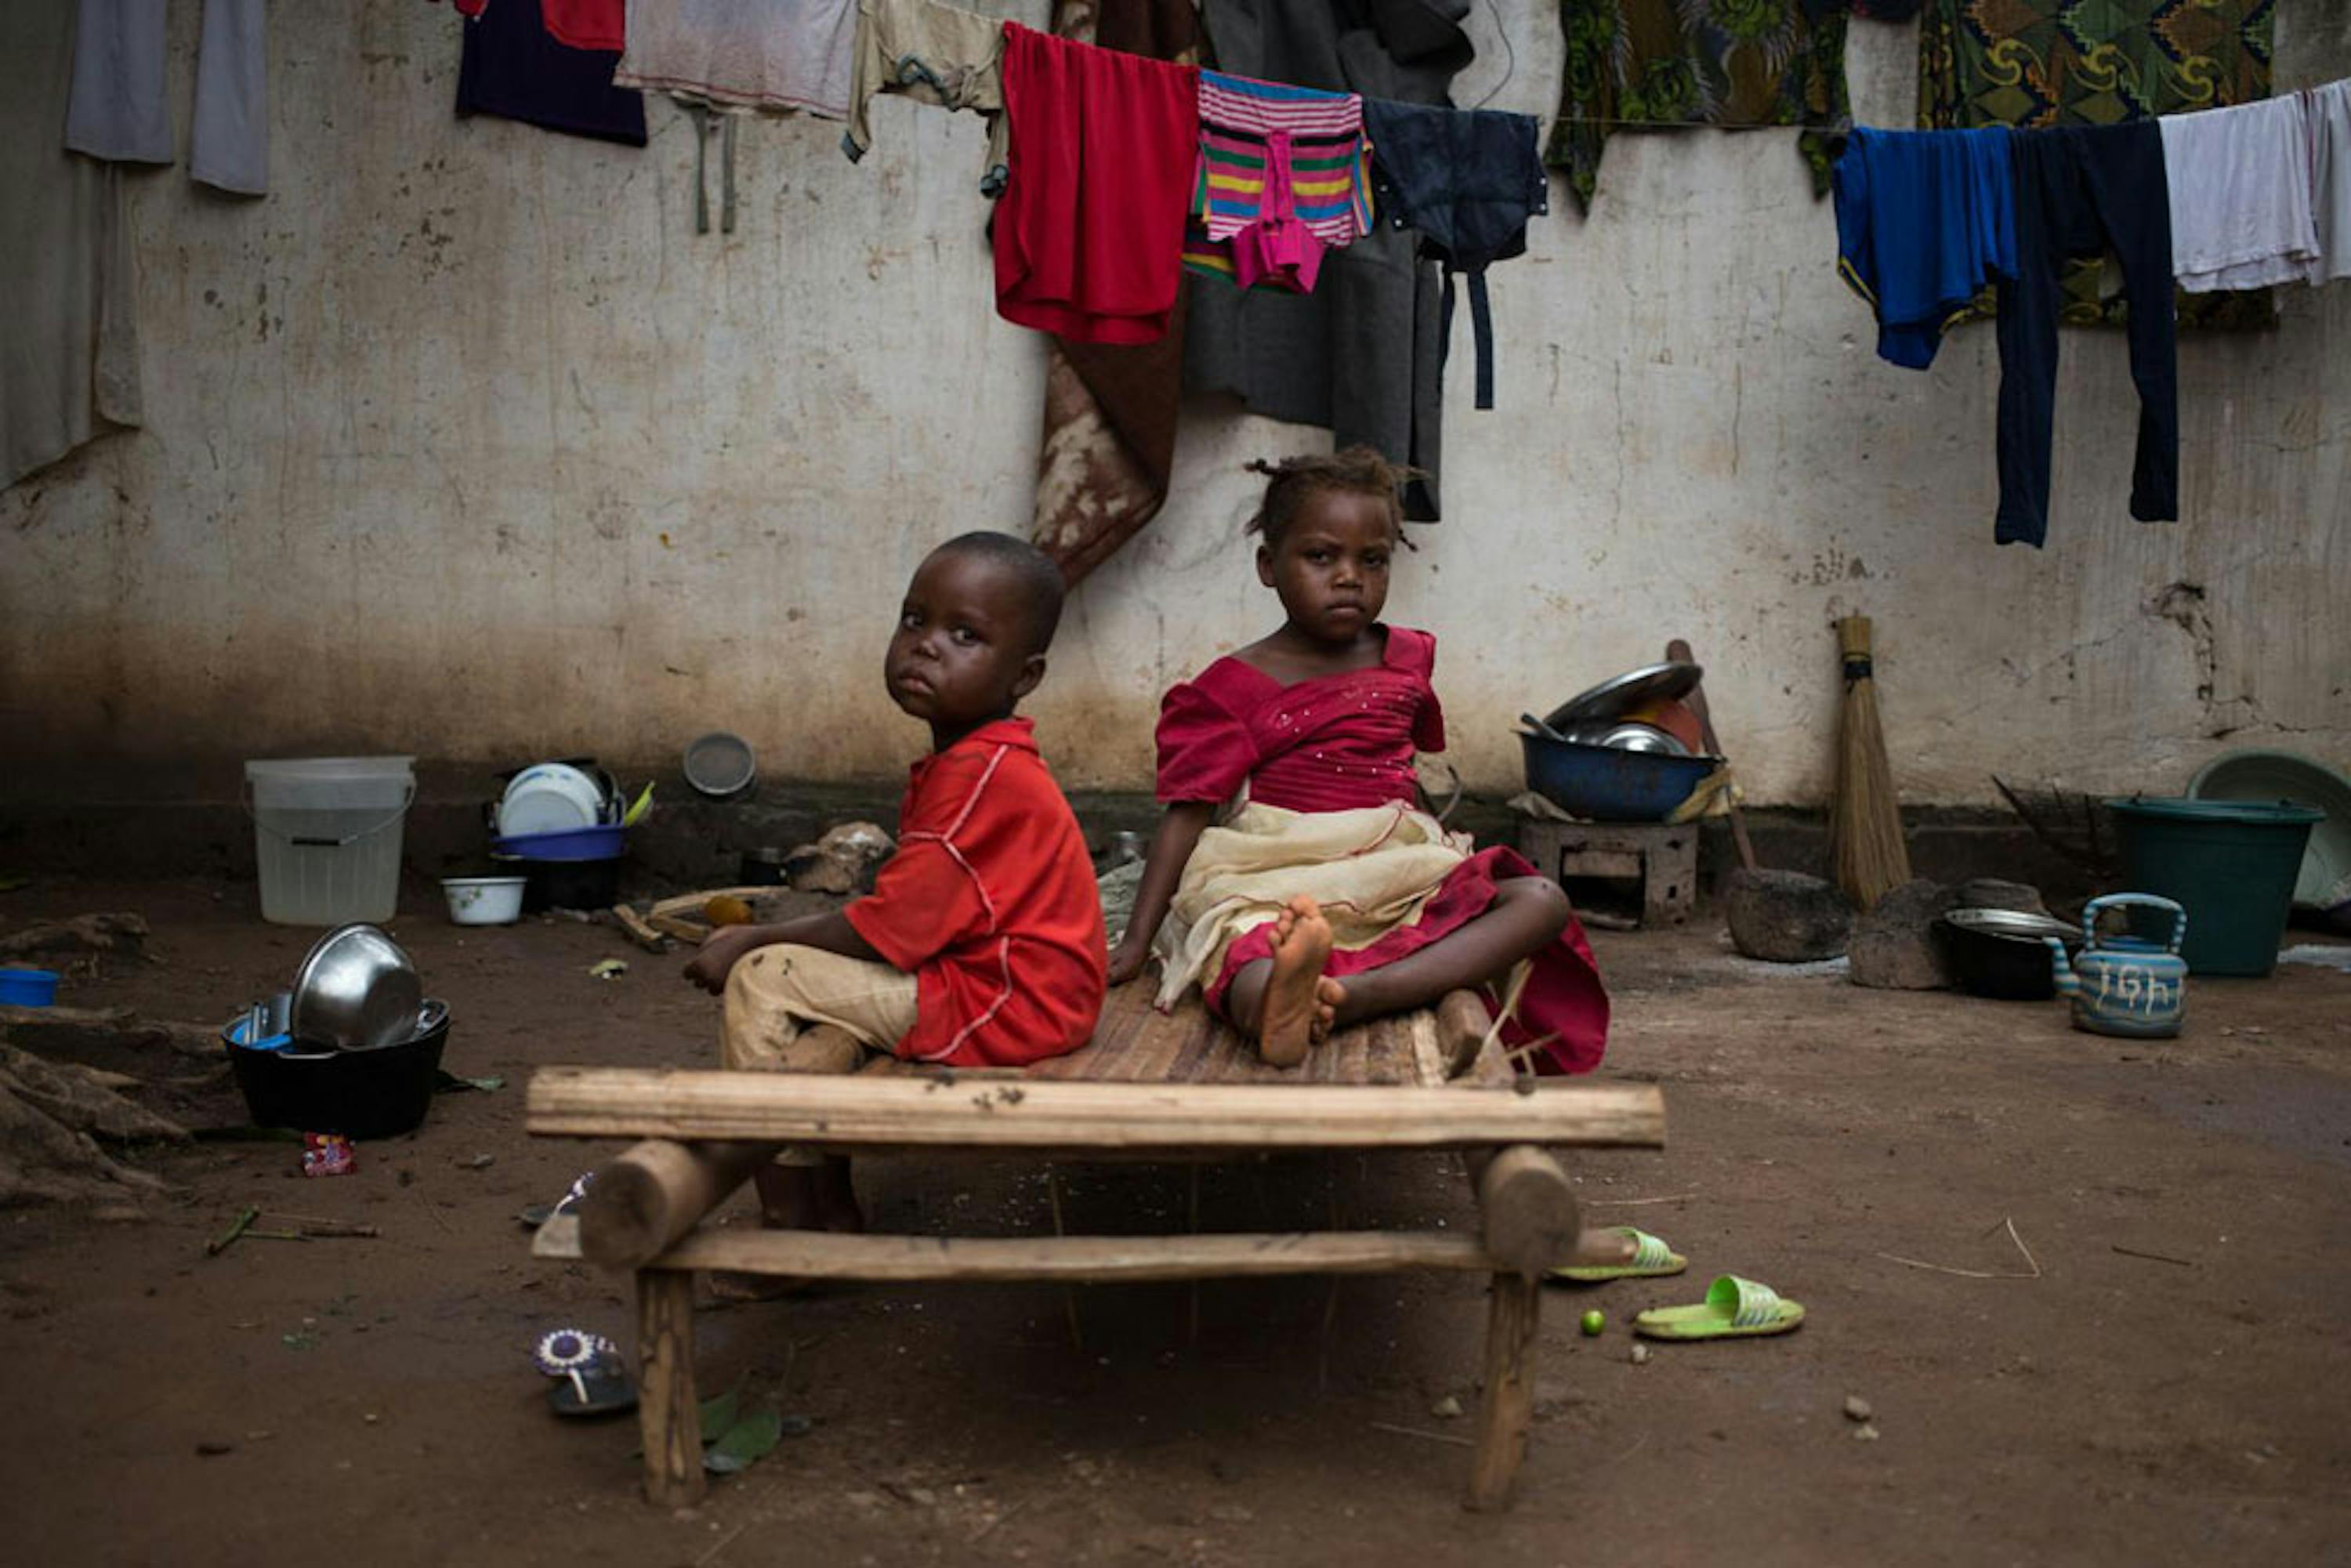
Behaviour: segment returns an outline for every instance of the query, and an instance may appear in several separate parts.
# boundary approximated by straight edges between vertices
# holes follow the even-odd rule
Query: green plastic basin
[[[2294,804],[2136,797],[2105,801],[2117,827],[2127,888],[2159,895],[2181,904],[2189,917],[2182,954],[2191,973],[2224,976],[2267,976],[2274,966],[2311,826],[2324,819],[2325,812]]]

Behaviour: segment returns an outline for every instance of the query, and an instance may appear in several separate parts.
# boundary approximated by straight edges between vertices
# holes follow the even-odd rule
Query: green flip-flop
[[[1679,1274],[1687,1269],[1687,1260],[1656,1237],[1629,1225],[1609,1228],[1614,1233],[1631,1239],[1635,1249],[1633,1259],[1625,1264],[1555,1267],[1548,1272],[1552,1279],[1573,1282],[1593,1283],[1623,1279],[1660,1277]]]
[[[1711,1282],[1704,1303],[1648,1310],[1637,1314],[1633,1326],[1637,1334],[1665,1340],[1693,1340],[1767,1335],[1789,1332],[1802,1322],[1806,1310],[1799,1303],[1782,1299],[1768,1286],[1736,1276],[1723,1275]]]

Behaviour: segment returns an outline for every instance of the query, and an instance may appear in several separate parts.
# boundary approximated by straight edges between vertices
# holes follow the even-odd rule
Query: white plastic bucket
[[[396,912],[403,822],[414,792],[411,756],[249,760],[245,767],[256,828],[261,908],[264,920],[286,925],[323,925],[390,920]]]

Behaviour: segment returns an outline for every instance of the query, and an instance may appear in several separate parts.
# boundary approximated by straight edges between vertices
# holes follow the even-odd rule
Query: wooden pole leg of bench
[[[1498,1272],[1492,1276],[1483,1372],[1483,1386],[1466,1507],[1475,1511],[1493,1511],[1508,1507],[1517,1474],[1526,1453],[1532,1412],[1535,1355],[1541,1286],[1539,1281],[1515,1272]]]
[[[640,1269],[635,1275],[639,1315],[638,1336],[641,1435],[644,1469],[643,1490],[648,1502],[669,1507],[692,1506],[704,1497],[705,1486],[694,1366],[694,1273],[688,1270]]]

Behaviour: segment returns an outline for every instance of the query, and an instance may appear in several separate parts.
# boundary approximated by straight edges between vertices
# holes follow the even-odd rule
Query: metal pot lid
[[[1545,723],[1557,728],[1581,720],[1616,718],[1632,707],[1647,701],[1675,699],[1685,696],[1699,684],[1704,669],[1695,663],[1672,662],[1645,666],[1613,677],[1581,693],[1546,716]]]
[[[1998,908],[1962,908],[1947,911],[1941,918],[1957,928],[1990,936],[2039,944],[2043,938],[2052,936],[2078,943],[2081,938],[2080,927],[2051,916]]]

